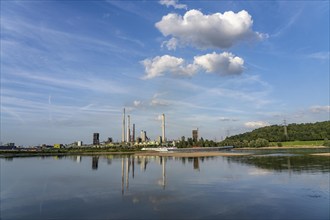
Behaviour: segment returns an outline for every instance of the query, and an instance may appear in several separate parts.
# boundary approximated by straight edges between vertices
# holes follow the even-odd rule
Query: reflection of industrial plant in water
[[[159,161],[162,166],[162,177],[158,182],[158,184],[162,186],[163,189],[165,189],[166,183],[166,157],[160,157],[160,161]]]
[[[126,190],[124,189],[129,190],[129,176],[131,168],[132,168],[132,177],[134,180],[135,166],[135,158],[130,156],[129,156],[125,158],[122,158],[121,172],[121,177],[122,177],[121,182],[122,196]],[[166,182],[166,158],[164,157],[159,157],[160,161],[160,164],[162,164],[162,179],[158,181],[158,185],[159,183],[165,190]],[[146,157],[141,157],[143,158],[138,157],[137,159],[137,163],[141,165],[141,169],[142,171],[146,171],[147,166],[148,162],[148,158]]]
[[[200,159],[203,163],[204,159],[204,157],[198,158],[200,157],[187,157],[189,158],[182,157],[181,160],[183,165],[187,164],[186,163],[186,160],[188,160],[188,162],[193,164],[193,169],[199,171],[200,171]]]
[[[199,172],[199,158],[198,157],[194,157],[193,162],[193,166],[194,170],[198,170]]]
[[[93,158],[92,156],[92,168],[93,170],[97,170],[98,169],[98,165],[99,157],[98,156],[94,156]]]
[[[132,164],[132,178],[134,178],[134,156],[132,159],[130,156],[126,158],[122,158],[122,164],[121,168],[122,178],[122,194],[124,194],[124,182],[126,181],[126,190],[129,190],[129,178],[130,168]],[[124,159],[126,162],[126,168],[125,170],[125,166]],[[125,179],[124,177],[126,177],[126,180]],[[125,175],[124,173],[125,171]]]
[[[163,179],[162,183],[163,189],[165,189],[166,183],[166,159],[165,157],[161,157],[162,159],[162,181]]]
[[[122,194],[124,194],[124,190],[125,176],[126,178],[126,190],[130,189],[129,188],[129,175],[131,162],[131,158],[129,157],[125,158],[122,158],[121,175],[122,173]],[[134,164],[133,166],[133,170],[132,175],[134,179]],[[126,171],[125,168],[125,160],[126,162]]]
[[[169,158],[160,156],[155,157],[141,156],[125,156],[121,158],[121,184],[122,194],[129,190],[129,183],[131,178],[134,179],[135,175],[135,163],[140,166],[141,171],[147,171],[147,166],[151,160],[156,160],[162,168],[162,175],[157,182],[164,190],[167,184],[166,179],[166,164],[168,159],[173,160],[173,158]],[[175,159],[174,160],[182,160],[182,163],[185,164],[186,160],[193,165],[193,170],[200,170],[200,158],[202,162],[204,158],[192,157],[187,158]],[[92,169],[97,170],[98,168],[99,156],[92,156]],[[107,164],[111,166],[113,156],[109,156],[105,159],[107,159]],[[81,157],[75,159],[80,161]],[[130,178],[130,171],[132,173]]]

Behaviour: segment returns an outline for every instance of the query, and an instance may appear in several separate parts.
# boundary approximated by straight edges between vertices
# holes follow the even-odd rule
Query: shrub
[[[278,147],[282,147],[283,146],[281,142],[278,142],[277,145]]]
[[[255,147],[259,148],[260,147],[268,147],[269,145],[269,144],[268,140],[262,138],[258,138],[255,142]]]
[[[323,146],[330,147],[330,141],[328,140],[324,140]]]
[[[256,142],[257,141],[253,140],[249,142],[248,146],[253,148],[256,147]]]

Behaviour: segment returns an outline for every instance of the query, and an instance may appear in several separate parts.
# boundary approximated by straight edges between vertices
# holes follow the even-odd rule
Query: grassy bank
[[[271,141],[270,146],[278,146],[278,143],[281,143],[283,147],[293,147],[298,146],[296,147],[305,146],[323,146],[324,142],[323,140],[318,140],[316,141],[297,141],[281,142],[272,142]]]

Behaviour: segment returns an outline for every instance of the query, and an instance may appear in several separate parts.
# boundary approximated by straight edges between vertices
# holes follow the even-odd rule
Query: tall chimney
[[[122,142],[125,142],[125,107],[123,110],[122,125]]]
[[[165,135],[165,114],[162,114],[162,141],[164,144],[166,140]]]
[[[135,142],[135,124],[133,124],[132,138],[132,142]]]
[[[130,115],[127,115],[127,142],[130,142]]]

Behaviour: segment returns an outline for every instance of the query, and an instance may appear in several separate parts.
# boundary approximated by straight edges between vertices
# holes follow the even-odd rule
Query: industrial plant
[[[154,146],[161,145],[168,145],[172,143],[167,143],[165,133],[165,116],[164,112],[161,116],[161,136],[159,136],[157,140],[153,141],[147,136],[147,131],[143,130],[141,130],[140,135],[138,138],[136,135],[135,124],[133,123],[131,127],[131,116],[129,115],[126,116],[126,112],[124,107],[122,117],[122,132],[121,143],[130,146],[141,146],[150,145]]]

